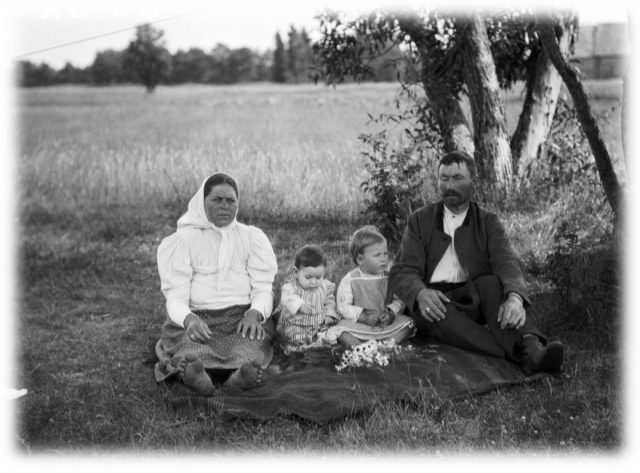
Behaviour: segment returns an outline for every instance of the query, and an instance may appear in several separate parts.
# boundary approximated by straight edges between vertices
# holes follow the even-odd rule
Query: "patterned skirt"
[[[158,358],[155,368],[156,381],[161,382],[177,373],[180,362],[189,354],[195,355],[203,361],[205,369],[224,369],[231,370],[236,369],[248,362],[258,360],[264,368],[268,366],[273,357],[272,339],[273,329],[272,321],[268,319],[263,326],[265,330],[265,338],[261,340],[253,340],[236,333],[238,324],[250,306],[244,305],[215,310],[198,310],[192,312],[201,318],[208,326],[212,333],[211,339],[205,344],[194,342],[187,338],[185,330],[176,324],[168,318],[162,328],[162,334],[156,345],[156,354]]]

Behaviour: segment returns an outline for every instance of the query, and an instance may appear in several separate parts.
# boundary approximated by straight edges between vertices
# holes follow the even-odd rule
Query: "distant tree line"
[[[103,86],[129,83],[146,85],[149,90],[159,84],[173,85],[189,83],[202,84],[227,84],[257,82],[302,83],[314,80],[314,55],[312,41],[303,27],[300,31],[291,26],[284,40],[278,32],[275,36],[275,47],[264,52],[257,51],[244,47],[233,49],[219,43],[208,52],[196,47],[171,54],[163,45],[163,32],[148,25],[137,27],[136,37],[125,50],[104,50],[97,53],[92,64],[84,68],[78,68],[68,62],[59,71],[45,63],[35,64],[25,59],[16,63],[16,83],[22,87],[49,86],[63,84],[78,84]],[[396,70],[389,65],[393,60],[393,53],[390,59],[381,60],[377,57],[372,67],[374,73],[371,80],[382,81],[395,81]],[[141,75],[140,61],[150,56],[158,61],[154,66],[157,71],[150,87],[146,78]],[[153,47],[157,50],[151,55],[144,49]]]

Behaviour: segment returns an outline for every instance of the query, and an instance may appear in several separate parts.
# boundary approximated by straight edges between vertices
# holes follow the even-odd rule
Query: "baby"
[[[289,348],[312,344],[322,339],[321,332],[337,322],[338,317],[336,310],[334,292],[336,285],[324,278],[326,258],[322,250],[317,245],[306,245],[299,249],[295,255],[294,266],[292,275],[285,279],[281,289],[280,314],[277,329],[279,333],[283,335]]]
[[[388,254],[386,238],[373,226],[365,226],[354,232],[349,244],[350,253],[357,268],[346,274],[339,284],[337,295],[337,308],[342,320],[328,331],[327,338],[330,342],[339,342],[345,346],[350,347],[371,339],[382,340],[392,339],[399,344],[414,334],[415,328],[412,319],[401,314],[405,307],[402,301],[388,290]]]

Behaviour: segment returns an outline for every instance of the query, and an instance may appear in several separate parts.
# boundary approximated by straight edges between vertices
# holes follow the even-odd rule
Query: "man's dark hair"
[[[477,166],[475,160],[469,155],[463,151],[453,151],[444,155],[440,160],[438,166],[438,171],[440,168],[440,166],[448,166],[455,163],[460,164],[464,164],[466,165],[472,179],[477,176]]]
[[[299,269],[302,267],[317,267],[322,265],[326,265],[326,258],[324,253],[320,247],[316,245],[305,245],[296,252],[294,262],[294,266]]]

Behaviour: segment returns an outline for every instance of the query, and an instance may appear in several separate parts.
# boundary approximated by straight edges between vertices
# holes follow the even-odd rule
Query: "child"
[[[284,281],[281,291],[280,314],[277,329],[285,338],[289,348],[308,345],[323,339],[321,332],[337,322],[338,316],[336,312],[334,292],[336,285],[324,278],[326,262],[325,255],[319,247],[314,245],[306,245],[298,250],[295,255],[293,274]]]
[[[405,306],[402,301],[388,290],[388,255],[386,238],[374,227],[369,225],[361,228],[354,233],[349,243],[349,247],[353,260],[358,267],[344,276],[339,285],[337,295],[338,302],[337,308],[342,320],[328,331],[327,337],[330,342],[339,342],[349,348],[370,339],[382,340],[391,339],[399,344],[414,334],[415,328],[412,319],[401,314]]]

